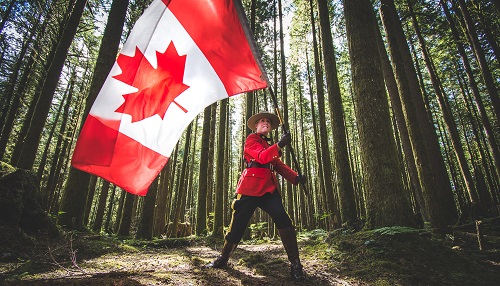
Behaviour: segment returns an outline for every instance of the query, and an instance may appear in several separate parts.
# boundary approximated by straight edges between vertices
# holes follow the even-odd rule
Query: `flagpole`
[[[277,99],[271,86],[271,85],[268,84],[268,89],[270,93],[273,103],[276,112],[281,124],[284,133],[290,133],[290,132],[279,111]],[[299,164],[294,151],[292,145],[288,146],[288,151],[289,149],[295,168],[298,173],[302,175],[300,164]],[[303,191],[307,196],[307,191],[306,186],[304,182],[300,182]]]

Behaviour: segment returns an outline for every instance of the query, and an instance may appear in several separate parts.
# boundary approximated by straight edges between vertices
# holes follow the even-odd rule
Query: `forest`
[[[166,164],[143,197],[132,194],[106,180],[71,167],[71,159],[80,132],[92,106],[135,23],[152,0],[4,0],[0,2],[0,284],[13,285],[215,285],[289,285],[286,259],[274,221],[260,208],[254,213],[230,270],[199,270],[218,254],[231,221],[231,203],[244,165],[243,154],[245,140],[252,132],[246,125],[248,117],[261,111],[280,112],[284,127],[272,132],[272,142],[278,142],[285,128],[291,132],[293,142],[283,150],[282,161],[307,178],[307,183],[295,186],[278,175],[282,201],[297,231],[307,282],[322,285],[491,285],[500,279],[500,119],[500,0],[241,0],[265,71],[273,86],[224,99],[206,107],[186,128]]]

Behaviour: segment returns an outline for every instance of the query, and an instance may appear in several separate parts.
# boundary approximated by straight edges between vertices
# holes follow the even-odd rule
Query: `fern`
[[[410,227],[396,226],[392,226],[390,227],[385,227],[373,230],[372,231],[372,232],[377,233],[381,235],[385,235],[392,236],[396,235],[405,234],[417,233],[419,230]]]

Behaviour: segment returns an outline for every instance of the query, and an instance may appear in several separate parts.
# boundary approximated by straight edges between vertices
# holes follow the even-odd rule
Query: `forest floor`
[[[500,277],[500,217],[483,221],[485,250],[479,251],[474,224],[464,225],[445,235],[437,235],[427,231],[399,227],[385,228],[369,231],[355,232],[338,230],[330,233],[320,230],[301,233],[299,237],[299,247],[307,279],[301,282],[294,282],[289,277],[289,265],[283,248],[279,240],[253,240],[242,243],[233,254],[228,269],[208,269],[203,267],[218,255],[223,241],[209,238],[160,239],[152,241],[122,240],[112,237],[86,233],[67,233],[58,239],[11,234],[5,236],[10,230],[0,226],[0,232],[9,240],[0,240],[0,285],[499,285]]]

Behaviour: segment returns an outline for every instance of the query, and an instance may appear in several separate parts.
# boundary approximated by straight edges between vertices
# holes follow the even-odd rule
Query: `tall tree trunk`
[[[476,107],[483,126],[484,132],[488,141],[489,148],[492,154],[496,173],[496,177],[500,177],[500,151],[496,140],[492,126],[486,112],[484,104],[480,94],[478,86],[476,81],[468,58],[465,50],[462,44],[459,33],[446,2],[440,0],[441,5],[446,16],[447,20],[450,25],[450,28],[463,64],[474,99],[476,103]]]
[[[183,203],[186,198],[186,182],[187,166],[189,159],[189,153],[191,141],[192,131],[192,127],[193,123],[190,123],[185,133],[185,143],[183,151],[183,158],[182,165],[179,177],[178,176],[179,181],[178,186],[176,193],[176,199],[174,200],[176,203],[174,211],[171,230],[168,237],[178,237],[177,234],[178,225],[181,219],[181,213],[184,214]]]
[[[413,216],[409,202],[404,194],[404,187],[400,178],[401,171],[398,163],[396,146],[394,136],[392,132],[390,114],[387,96],[385,91],[383,75],[378,50],[371,47],[376,47],[375,29],[377,29],[375,16],[371,2],[368,0],[344,1],[344,10],[352,73],[356,116],[358,123],[361,157],[363,169],[366,195],[367,227],[372,228],[387,226],[415,226]]]
[[[91,176],[88,187],[88,189],[87,193],[88,193],[87,197],[85,201],[84,218],[83,224],[86,225],[90,222],[89,221],[90,212],[92,208],[93,200],[95,192],[98,177],[94,176]]]
[[[429,217],[423,197],[422,190],[413,153],[408,130],[405,119],[402,105],[395,77],[383,41],[379,28],[377,27],[376,31],[377,39],[377,46],[379,54],[381,58],[381,62],[385,83],[389,96],[391,102],[391,106],[396,120],[405,158],[406,165],[410,176],[410,184],[412,188],[416,203],[418,204],[417,208],[421,213],[424,219],[428,220]]]
[[[469,92],[465,88],[460,76],[458,74],[458,81],[463,97],[463,101],[466,108],[466,118],[471,126],[472,132],[474,135],[472,139],[476,144],[479,155],[474,154],[469,142],[466,137],[467,145],[472,158],[472,163],[475,171],[474,172],[476,180],[486,180],[492,196],[494,200],[494,205],[498,204],[498,200],[495,200],[495,191],[498,189],[494,179],[496,173],[493,166],[492,166],[489,154],[485,149],[487,144],[484,140],[484,137],[481,133],[480,127],[478,127],[479,123],[477,121],[479,117],[471,105],[473,105]],[[481,199],[481,190],[477,188],[481,205],[486,205]],[[480,174],[484,174],[484,179],[479,178]],[[463,122],[462,125],[466,126]]]
[[[151,240],[153,237],[153,232],[154,216],[157,193],[158,188],[159,176],[157,176],[150,186],[148,192],[144,198],[141,214],[138,224],[138,228],[135,237],[138,239]]]
[[[231,137],[233,133],[233,130],[231,122],[231,116],[230,103],[228,102],[226,110],[226,136],[225,141],[226,146],[224,149],[224,153],[225,153],[223,169],[224,169],[223,180],[223,218],[224,226],[228,225],[227,222],[230,221],[229,214],[230,216],[229,207],[229,190],[231,190],[230,186],[230,182],[233,182],[231,174],[231,169],[232,163],[231,165],[232,148],[229,146],[232,146],[232,142]]]
[[[130,236],[130,232],[132,221],[133,212],[134,204],[136,196],[134,194],[126,192],[125,197],[125,199],[121,213],[119,213],[120,219],[120,221],[117,233],[118,236]]]
[[[116,186],[114,184],[107,208],[106,216],[106,220],[104,226],[104,231],[107,233],[111,233],[113,232],[111,228],[110,229],[110,224],[111,220],[113,207],[115,204]]]
[[[484,6],[480,5],[477,0],[472,0],[472,2],[474,6],[478,11],[478,19],[481,26],[482,27],[488,43],[492,50],[492,54],[493,54],[495,58],[497,63],[500,64],[500,48],[498,44],[494,34],[492,33],[491,28],[495,29],[495,27],[490,27],[492,26],[491,22],[486,22],[484,17],[483,8]],[[499,0],[495,1],[499,2]]]
[[[445,229],[449,224],[454,223],[457,217],[457,212],[449,180],[435,131],[427,114],[418,82],[416,73],[410,53],[396,9],[393,1],[382,0],[381,13],[388,40],[389,47],[402,102],[413,151],[417,166],[431,225],[441,231]]]
[[[157,206],[155,210],[155,224],[153,234],[153,236],[158,237],[163,233],[165,228],[166,222],[167,204],[167,200],[169,195],[168,190],[168,184],[167,182],[170,175],[170,171],[172,164],[170,159],[165,166],[161,173],[158,187],[157,202]]]
[[[9,18],[11,12],[16,2],[16,0],[11,0],[4,13],[2,16],[2,20],[0,23],[0,34],[2,33],[4,28],[5,24]]]
[[[228,148],[225,141],[226,133],[226,119],[227,111],[228,99],[224,99],[219,102],[219,125],[218,136],[217,151],[216,153],[218,157],[216,167],[216,182],[214,192],[215,190],[214,223],[212,235],[214,237],[222,237],[224,224],[223,219],[224,214],[223,211],[223,193],[227,191],[223,188],[224,172],[223,173],[224,167],[225,156],[224,148]]]
[[[73,94],[73,90],[76,73],[74,73],[70,81],[70,86],[68,89],[68,94],[66,98],[66,103],[64,106],[64,111],[63,118],[60,129],[58,133],[56,145],[52,158],[51,166],[49,172],[47,179],[47,183],[45,187],[44,198],[50,203],[52,199],[56,190],[57,176],[56,174],[58,163],[63,160],[62,147],[66,130],[67,121],[69,114],[69,110]],[[44,170],[45,162],[47,155],[44,150],[41,162],[38,168],[39,179],[42,180],[42,175]],[[47,150],[51,142],[51,140],[47,140]],[[57,120],[56,120],[53,126],[54,131],[57,124]],[[59,117],[59,111],[56,117],[56,119]],[[62,107],[63,102],[61,102]]]
[[[74,90],[75,80],[76,74],[76,70],[72,72],[70,81],[70,85],[68,90],[68,94],[66,98],[66,102],[64,108],[59,135],[56,143],[56,147],[54,152],[51,167],[47,181],[47,185],[46,187],[50,192],[54,188],[56,184],[54,179],[57,178],[55,173],[58,161],[63,159],[62,152],[62,145],[65,140],[66,133],[69,126],[67,126],[69,117],[70,107],[72,103]],[[45,155],[43,155],[40,165],[38,167],[38,173],[43,172],[45,163],[44,160]],[[83,90],[83,83],[80,92],[84,91]],[[50,139],[47,144],[50,145]]]
[[[55,134],[56,130],[57,124],[59,121],[59,117],[61,116],[62,110],[64,106],[64,101],[66,100],[69,93],[69,89],[67,88],[63,97],[63,99],[60,103],[58,108],[56,112],[56,115],[52,123],[47,140],[47,142],[44,148],[44,150],[41,157],[41,162],[37,171],[37,175],[39,182],[40,180],[41,185],[43,185],[43,181],[42,181],[44,173],[45,173],[45,165],[48,158],[49,148],[50,150],[52,140]],[[62,124],[60,128],[63,128]],[[62,134],[59,131],[58,134]],[[45,194],[48,192],[44,192]],[[55,152],[54,155],[56,154]],[[47,198],[42,198],[45,199]]]
[[[497,10],[500,14],[500,0],[491,0],[489,1],[493,2],[496,7]]]
[[[335,228],[340,227],[342,223],[339,210],[338,209],[337,204],[334,199],[334,194],[333,173],[329,148],[329,144],[328,133],[326,123],[325,100],[324,95],[323,74],[320,62],[319,53],[317,48],[316,31],[314,18],[313,1],[309,0],[310,8],[310,14],[311,20],[314,50],[315,73],[317,90],[317,100],[319,116],[319,133],[321,149],[321,155],[323,159],[323,172],[324,176],[327,208],[327,212],[333,215],[330,220],[331,225]]]
[[[351,225],[355,224],[358,220],[356,212],[356,207],[352,175],[349,163],[346,132],[344,118],[344,112],[342,104],[342,98],[338,79],[335,55],[335,50],[331,32],[327,0],[317,0],[320,20],[322,45],[325,70],[329,100],[330,113],[333,139],[333,154],[336,177],[335,184],[338,192],[342,222]]]
[[[211,111],[212,119],[210,123],[209,144],[209,150],[208,155],[209,157],[208,166],[215,166],[215,144],[216,124],[217,104],[215,103],[211,105]],[[208,203],[213,201],[214,178],[214,172],[208,172],[208,179],[207,184],[208,182],[207,194],[207,217],[212,212],[214,207],[212,203]],[[245,125],[247,124],[242,124]]]
[[[168,203],[166,217],[167,223],[165,224],[169,225],[172,220],[172,213],[175,211],[174,206],[176,206],[175,196],[175,186],[176,180],[179,176],[178,177],[179,168],[177,163],[178,161],[180,139],[177,143],[173,153],[173,156],[168,160],[172,162],[172,170],[169,176],[168,186],[169,192],[169,196],[167,202]],[[169,235],[168,229],[165,230],[166,234]]]
[[[311,205],[307,203],[307,199],[303,191],[299,193],[300,199],[301,218],[300,221],[302,225],[302,229],[311,229],[312,225],[308,215],[312,213]],[[305,136],[304,117],[304,113],[303,108],[305,103],[304,102],[303,91],[300,87],[299,101],[300,109],[300,129],[301,131],[297,134],[300,134],[300,141],[302,142],[301,147],[301,152],[305,162],[308,157],[306,154],[306,144],[307,142]],[[310,180],[311,176],[307,164],[303,164],[307,167],[303,171],[307,176]],[[313,192],[310,190],[308,194],[309,197],[313,195]],[[312,186],[312,184],[308,182],[307,186]]]
[[[69,18],[67,14],[71,15],[74,6],[75,0],[72,0],[67,2],[67,11],[66,15],[62,16],[60,22],[57,33],[51,40],[52,44],[47,56],[45,57],[43,67],[41,73],[37,78],[37,82],[35,90],[31,99],[30,100],[29,108],[24,117],[22,127],[18,134],[15,146],[11,158],[11,165],[17,166],[23,151],[25,140],[30,127],[31,121],[35,112],[37,107],[37,102],[41,100],[42,90],[46,81],[47,76],[52,64],[55,60],[56,52],[58,51],[59,45],[66,29]],[[51,8],[48,13],[50,15],[53,5],[50,5]]]
[[[413,24],[422,52],[423,57],[436,95],[445,121],[447,130],[451,138],[453,148],[459,164],[461,173],[465,183],[469,197],[469,201],[472,203],[478,203],[477,194],[472,177],[458,132],[457,127],[449,106],[446,95],[444,93],[440,79],[436,73],[434,64],[430,56],[424,39],[421,33],[419,25],[415,14],[413,10],[413,5],[411,0],[407,0],[410,13],[412,18]]]
[[[121,222],[123,209],[125,202],[125,197],[126,199],[127,192],[122,191],[118,191],[120,192],[120,198],[118,204],[116,219],[115,223],[113,228],[115,233],[117,233]]]
[[[325,184],[323,168],[323,160],[321,156],[321,151],[319,135],[317,124],[318,120],[317,119],[314,102],[314,98],[312,90],[312,81],[310,73],[309,61],[306,49],[306,62],[308,85],[310,93],[310,100],[311,116],[313,127],[313,131],[316,154],[318,173],[317,171],[318,176],[319,186],[319,192],[318,196],[321,197],[325,194],[322,200],[326,205],[326,193],[324,193],[325,188]],[[317,47],[312,47],[315,49]]]
[[[22,66],[25,61],[25,57],[29,50],[29,48],[33,39],[33,35],[37,33],[38,25],[38,21],[37,21],[33,27],[23,35],[24,39],[23,44],[20,50],[19,55],[13,67],[6,83],[6,87],[4,87],[2,96],[0,98],[0,130],[3,130],[9,113],[16,113],[19,103],[14,103],[16,97],[15,90],[19,75],[21,74]],[[12,128],[8,128],[9,133],[5,134],[2,133],[2,137],[9,137],[11,129]],[[0,146],[0,150],[4,150],[5,147]],[[2,157],[4,151],[1,151],[0,158]],[[40,19],[41,14],[40,13],[38,20]],[[19,98],[16,99],[19,101]],[[14,108],[10,107],[13,106]]]
[[[279,23],[280,31],[279,29],[280,54],[281,76],[281,91],[283,108],[282,109],[282,116],[281,118],[283,126],[289,126],[288,121],[288,97],[286,67],[285,57],[284,38],[283,15],[282,1],[278,0],[278,13]],[[287,210],[289,214],[293,214],[293,201],[292,184],[285,180],[285,190],[282,192],[286,194],[286,200]],[[287,148],[285,148],[284,157],[284,161],[286,165],[291,165],[291,145]],[[278,109],[276,112],[278,113]]]
[[[17,87],[13,92],[13,99],[5,122],[0,126],[3,126],[1,131],[0,140],[0,160],[5,153],[5,149],[8,143],[9,137],[11,133],[17,113],[19,112],[19,108],[21,104],[21,97],[25,92],[27,88],[28,84],[28,80],[34,65],[36,59],[39,54],[37,52],[42,44],[41,39],[45,32],[47,25],[49,21],[46,18],[43,23],[39,33],[37,33],[35,41],[28,59],[26,63]],[[20,57],[20,61],[23,61],[25,59]]]
[[[204,111],[203,127],[202,132],[200,161],[199,166],[198,197],[196,215],[196,228],[195,232],[198,236],[207,234],[207,201],[208,181],[209,164],[208,166],[209,150],[210,124],[212,117],[211,110],[211,106],[207,106]]]
[[[109,13],[94,71],[88,97],[85,104],[84,114],[85,118],[89,113],[90,109],[115,61],[123,28],[129,0],[114,0]],[[71,220],[75,219],[75,227],[79,228],[83,228],[83,218],[85,209],[85,205],[80,202],[86,201],[89,183],[91,175],[71,167],[68,177],[61,205],[61,209],[64,213],[59,218],[58,223],[70,227],[72,226]]]
[[[100,232],[103,222],[106,204],[106,203],[108,196],[110,186],[110,182],[104,180],[101,189],[99,196],[99,199],[96,211],[94,222],[92,229],[95,232]]]
[[[190,223],[190,228],[189,230],[192,234],[192,229],[195,225],[196,220],[195,219],[195,199],[194,201],[195,194],[195,190],[193,186],[194,184],[195,166],[196,162],[195,161],[195,157],[197,157],[197,150],[199,119],[200,115],[197,115],[194,121],[195,127],[193,134],[195,136],[192,140],[193,144],[191,144],[192,148],[190,151],[190,163],[188,168],[189,172],[188,187],[187,185],[188,195],[186,202],[187,204],[186,210],[189,214],[188,220],[185,221]]]
[[[30,121],[29,128],[25,138],[22,150],[17,165],[18,168],[31,169],[35,160],[42,132],[45,124],[45,120],[50,110],[50,108],[63,66],[67,57],[68,51],[75,35],[86,4],[87,0],[77,0],[72,10],[71,15],[65,28],[60,41],[53,60],[45,78],[39,99],[36,103],[36,108],[32,118],[25,118]]]
[[[500,98],[495,84],[495,80],[488,66],[485,54],[481,45],[471,16],[464,0],[458,0],[461,12],[464,19],[469,41],[470,41],[473,48],[476,59],[478,62],[480,69],[482,75],[492,102],[493,109],[496,115],[497,120],[500,120]]]

